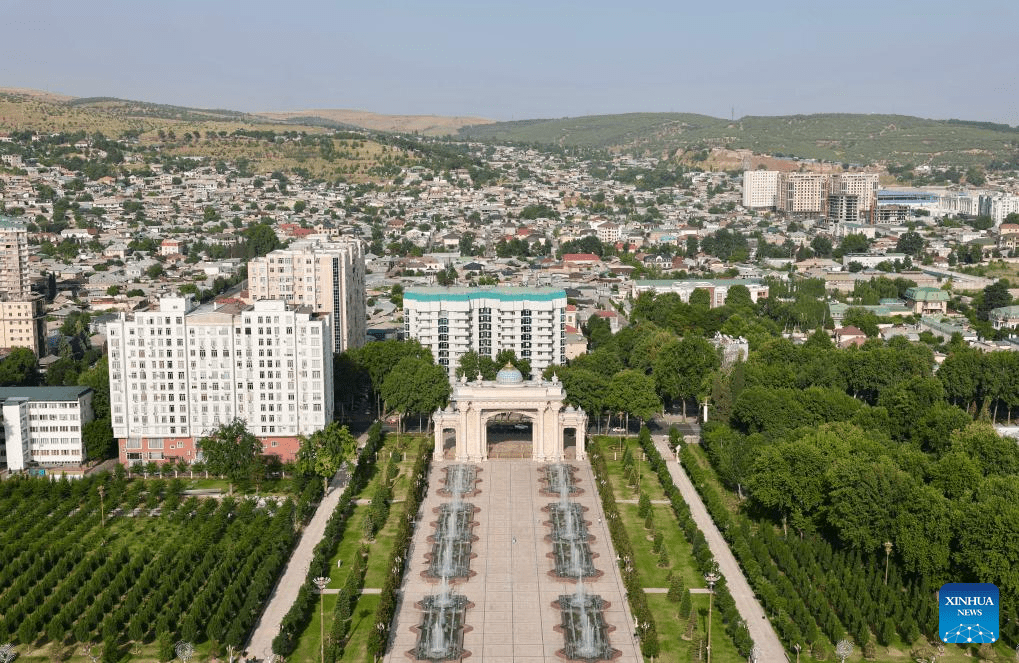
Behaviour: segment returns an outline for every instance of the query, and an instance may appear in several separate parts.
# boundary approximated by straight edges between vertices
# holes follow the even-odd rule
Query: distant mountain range
[[[506,141],[604,149],[609,151],[660,156],[695,152],[715,147],[751,150],[756,153],[791,156],[857,164],[884,162],[921,164],[929,162],[962,166],[1019,160],[1019,129],[1001,124],[955,120],[933,120],[901,115],[825,114],[782,116],[752,116],[730,120],[695,114],[671,113],[632,113],[571,118],[502,122],[466,127],[459,131],[460,137],[498,142]]]
[[[329,109],[250,113],[221,109],[203,109],[103,97],[77,98],[25,89],[0,88],[0,130],[32,129],[53,131],[100,130],[112,135],[128,130],[151,131],[154,125],[201,125],[224,123],[250,125],[288,125],[311,127],[358,128],[376,131],[440,136],[449,135],[462,139],[589,148],[640,155],[677,156],[692,162],[705,157],[704,150],[720,147],[763,154],[819,159],[855,164],[891,163],[969,166],[1008,163],[1019,164],[1019,129],[1002,124],[956,120],[933,120],[901,115],[829,114],[781,116],[750,116],[734,120],[684,113],[638,113],[500,122],[474,117],[450,117],[426,115],[386,115],[354,110]]]

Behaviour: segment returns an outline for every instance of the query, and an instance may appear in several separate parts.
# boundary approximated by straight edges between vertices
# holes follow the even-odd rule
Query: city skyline
[[[992,0],[968,4],[859,2],[843,13],[798,1],[777,6],[746,2],[692,6],[649,0],[626,6],[606,2],[494,5],[445,0],[425,5],[391,2],[346,6],[224,1],[211,6],[189,0],[173,6],[118,1],[83,5],[57,0],[45,3],[15,2],[6,12],[8,31],[7,74],[0,84],[78,96],[108,96],[160,103],[257,112],[327,108],[360,109],[379,113],[465,115],[507,120],[645,111],[705,113],[716,117],[834,112],[882,113],[1019,123],[1014,77],[1001,47],[1019,16],[1016,5]],[[979,21],[979,30],[961,27]]]

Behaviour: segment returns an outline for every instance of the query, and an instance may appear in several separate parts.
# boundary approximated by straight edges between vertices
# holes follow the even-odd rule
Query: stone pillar
[[[433,418],[435,429],[434,433],[435,437],[434,441],[433,460],[437,461],[442,459],[444,442],[444,424],[437,418]]]
[[[582,424],[578,424],[575,429],[576,433],[576,452],[578,460],[586,460],[586,451],[585,430],[586,426]]]

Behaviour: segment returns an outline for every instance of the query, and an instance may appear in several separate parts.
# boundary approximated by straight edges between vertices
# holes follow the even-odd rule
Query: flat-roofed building
[[[248,263],[248,282],[250,297],[255,300],[278,299],[299,306],[307,306],[317,313],[328,313],[332,318],[333,343],[334,351],[339,352],[361,347],[367,340],[366,319],[365,263],[361,242],[356,239],[335,239],[316,237],[293,243],[289,248],[273,251]]]
[[[461,357],[471,351],[493,359],[503,350],[513,350],[517,357],[530,361],[532,374],[537,375],[549,365],[565,363],[567,297],[564,290],[555,288],[501,287],[497,288],[408,288],[404,294],[404,335],[419,341],[423,346],[428,347],[439,364],[447,368],[452,380]]]
[[[11,299],[25,299],[30,296],[31,290],[28,278],[28,267],[29,253],[26,226],[9,217],[0,216],[0,294],[5,295]]]
[[[45,333],[45,315],[41,298],[33,297],[23,300],[11,300],[0,299],[0,348],[26,347],[30,349],[39,357],[46,354]]]
[[[294,307],[280,300],[255,301],[253,305],[213,303],[195,307],[190,297],[163,298],[155,311],[124,314],[106,326],[109,354],[111,413],[114,435],[120,447],[120,462],[127,464],[183,458],[189,462],[196,460],[196,442],[220,426],[238,419],[263,443],[264,452],[285,461],[294,460],[300,437],[322,429],[333,419],[332,338],[329,316],[317,314],[307,307]]]
[[[742,204],[745,209],[774,209],[777,203],[780,171],[756,170],[744,171],[743,178]]]
[[[8,470],[19,471],[33,465],[50,466],[81,465],[86,459],[83,431],[84,425],[93,420],[93,391],[90,387],[72,386],[68,387],[0,387],[3,421],[3,444]]]

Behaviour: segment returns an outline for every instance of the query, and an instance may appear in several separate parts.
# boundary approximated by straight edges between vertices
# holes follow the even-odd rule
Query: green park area
[[[659,652],[654,659],[663,663],[697,661],[699,649],[702,657],[707,640],[709,599],[704,578],[699,569],[701,565],[677,518],[656,473],[635,439],[597,436],[592,442],[592,451],[604,461],[592,460],[604,506],[606,491],[611,493],[632,554],[632,562],[625,555],[619,561],[624,573],[624,583],[630,574],[641,589],[671,590],[667,593],[644,593],[645,607],[654,620]],[[717,604],[712,606],[711,659],[720,663],[737,663],[747,660],[738,652]],[[642,611],[631,600],[631,608],[636,616]],[[607,508],[606,515],[611,521],[615,518]],[[621,549],[612,530],[617,551]]]

